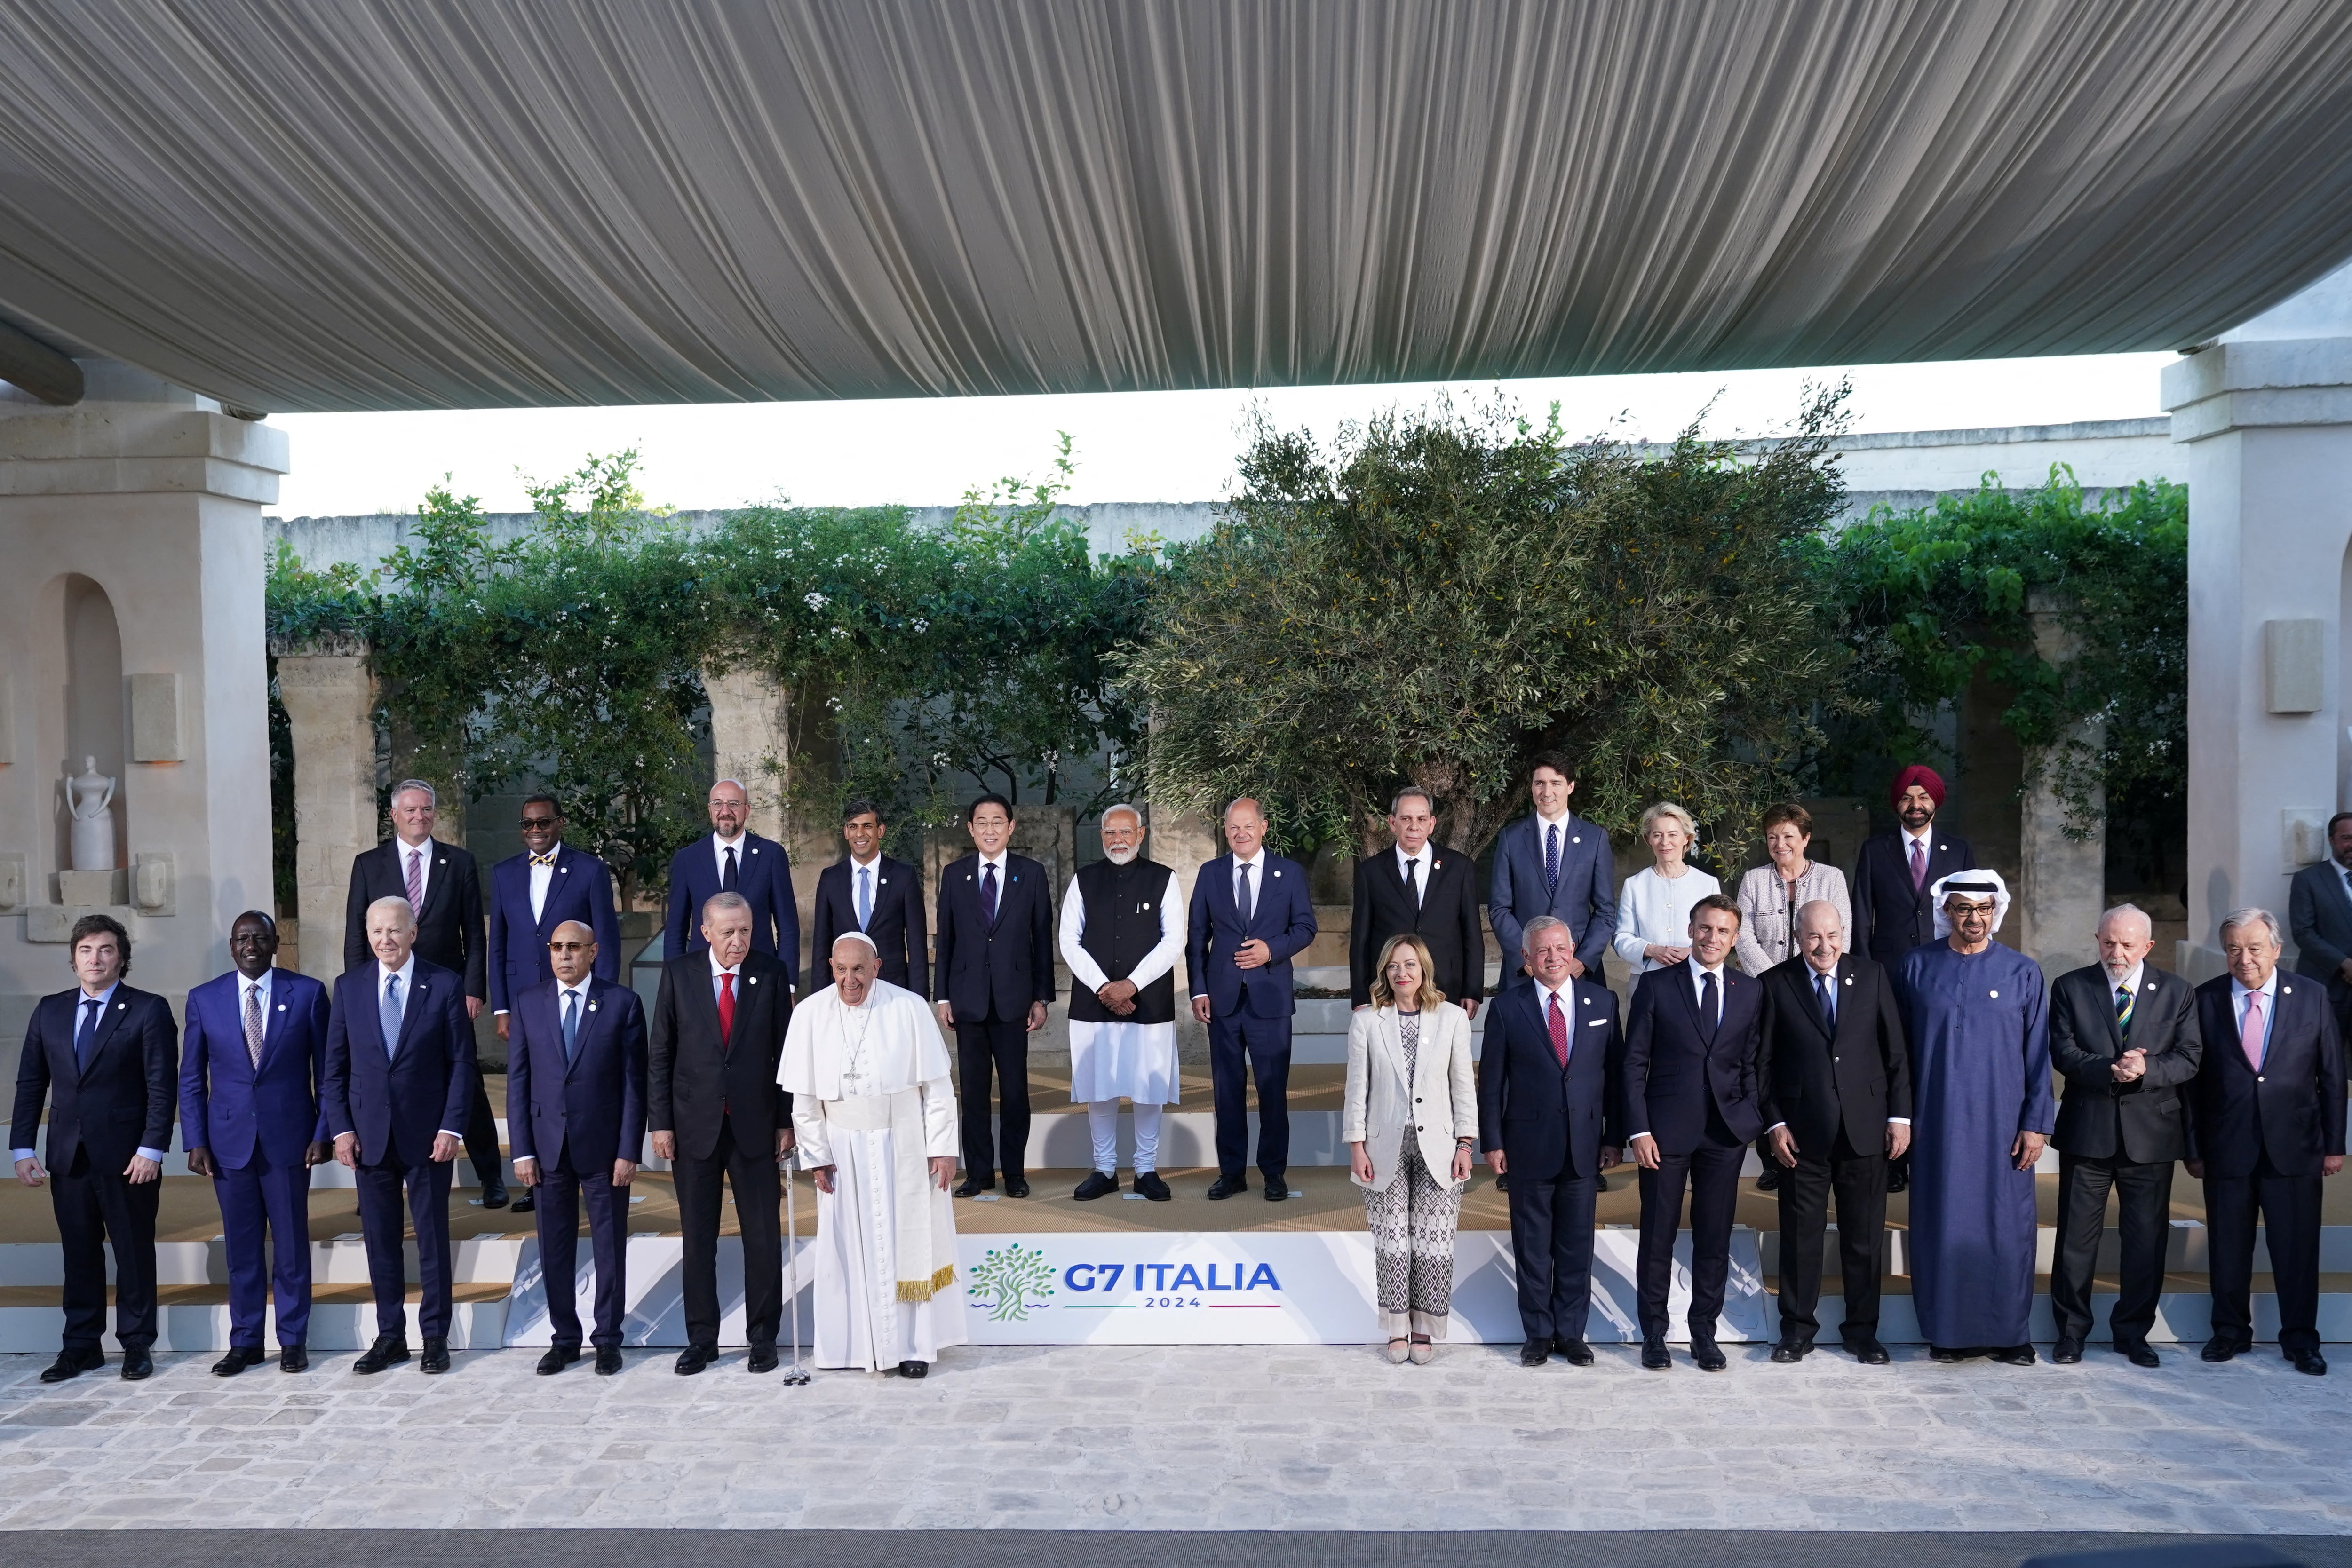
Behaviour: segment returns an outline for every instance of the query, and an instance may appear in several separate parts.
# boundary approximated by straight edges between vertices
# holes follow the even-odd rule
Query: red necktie
[[[1565,1069],[1569,1062],[1568,1028],[1558,994],[1553,992],[1550,999],[1548,1021],[1550,1044],[1561,1068]]]
[[[731,1042],[731,1030],[735,1011],[735,998],[733,988],[734,974],[723,972],[719,975],[720,991],[718,1006],[723,1045]]]

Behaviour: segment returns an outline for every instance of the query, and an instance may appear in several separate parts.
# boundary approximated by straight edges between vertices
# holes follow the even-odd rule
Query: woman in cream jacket
[[[1407,933],[1385,944],[1370,988],[1371,1005],[1355,1012],[1350,1022],[1343,1136],[1351,1148],[1351,1178],[1365,1190],[1367,1214],[1375,1250],[1379,1303],[1391,1362],[1426,1364],[1446,1333],[1461,1191],[1469,1177],[1477,1133],[1469,1019],[1433,987],[1432,957],[1419,938]]]

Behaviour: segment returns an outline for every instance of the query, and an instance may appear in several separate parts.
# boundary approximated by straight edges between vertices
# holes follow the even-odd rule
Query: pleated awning
[[[0,0],[0,317],[68,350],[114,356],[243,407],[339,410],[1003,393],[1560,375],[2147,350],[2198,342],[2284,297],[2352,256],[2352,5],[2327,0]]]

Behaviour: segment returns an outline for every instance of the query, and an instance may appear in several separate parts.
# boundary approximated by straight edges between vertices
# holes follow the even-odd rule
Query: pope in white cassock
[[[950,1186],[960,1151],[949,1055],[933,1013],[919,996],[878,979],[879,954],[866,935],[852,930],[836,938],[829,958],[835,984],[797,1005],[789,1024],[778,1081],[793,1097],[793,1121],[803,1164],[811,1169],[819,1192],[814,1301],[815,1364],[821,1368],[888,1370],[920,1378],[944,1345],[967,1343],[962,1293],[954,1290],[956,1241]]]
[[[1118,1191],[1117,1135],[1120,1099],[1132,1102],[1134,1191],[1150,1201],[1169,1201],[1173,1194],[1155,1169],[1163,1106],[1180,1099],[1173,969],[1185,946],[1185,909],[1170,868],[1139,856],[1145,831],[1139,810],[1119,803],[1102,811],[1099,827],[1106,857],[1076,873],[1064,900],[1058,935],[1059,951],[1074,979],[1068,1014],[1073,1102],[1087,1105],[1093,1146],[1093,1168],[1074,1191],[1076,1200],[1090,1201]]]

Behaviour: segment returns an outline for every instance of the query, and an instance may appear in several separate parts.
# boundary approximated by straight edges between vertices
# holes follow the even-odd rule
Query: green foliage
[[[1688,430],[1660,457],[1606,442],[1570,448],[1554,418],[1536,428],[1500,400],[1468,417],[1446,403],[1341,428],[1333,448],[1260,423],[1239,465],[1244,486],[1211,538],[1175,551],[1149,635],[1127,653],[1126,670],[1151,704],[1151,798],[1206,809],[1239,792],[1267,796],[1283,841],[1299,847],[1340,826],[1371,849],[1391,790],[1409,779],[1437,796],[1447,841],[1478,853],[1511,813],[1532,757],[1558,746],[1582,758],[1579,807],[1622,832],[1652,800],[1675,799],[1723,831],[1741,836],[1820,737],[1805,716],[1842,661],[1806,571],[1810,541],[1835,512],[1842,489],[1826,445],[1839,429],[1843,388],[1813,396],[1791,438],[1752,459]]]
[[[2187,495],[2182,486],[2151,480],[2090,507],[2070,470],[2054,466],[2042,488],[2009,493],[1989,474],[1979,490],[1906,513],[1880,512],[1822,545],[1819,569],[1841,612],[1841,637],[1855,656],[1850,687],[1860,700],[1845,737],[1849,750],[1906,757],[1940,751],[1928,722],[1937,704],[1957,702],[1979,675],[2013,697],[2000,717],[2069,807],[2071,831],[2093,826],[2097,795],[2133,798],[2161,810],[2186,790]],[[2074,646],[2053,660],[2036,649],[2032,612],[2042,606]]]

